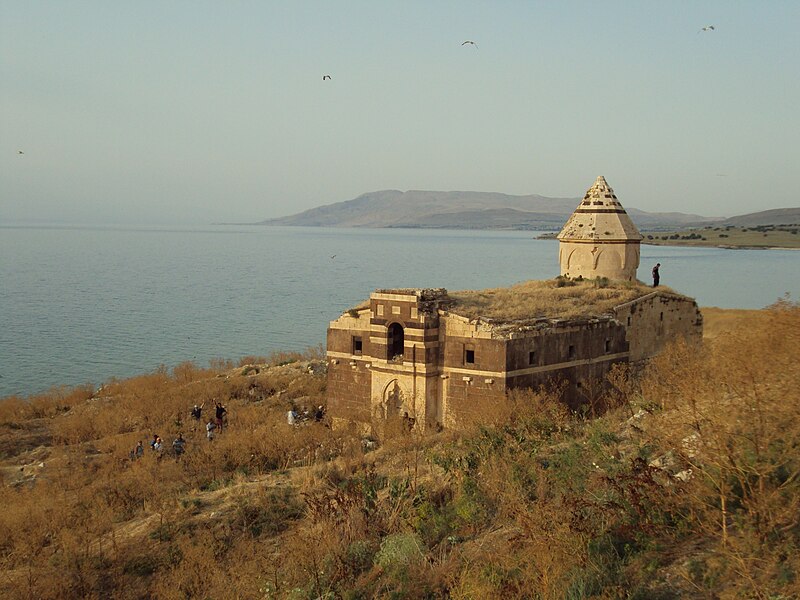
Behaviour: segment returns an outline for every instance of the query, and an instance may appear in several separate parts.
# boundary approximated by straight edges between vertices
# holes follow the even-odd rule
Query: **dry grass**
[[[616,371],[607,414],[592,420],[571,412],[549,391],[518,391],[493,406],[479,406],[468,429],[431,435],[387,426],[382,447],[366,452],[359,438],[321,426],[288,428],[284,415],[289,402],[314,404],[324,397],[324,377],[307,373],[303,363],[215,372],[187,365],[105,385],[100,397],[85,389],[55,390],[31,403],[12,398],[0,404],[4,485],[0,487],[0,594],[7,598],[543,598],[800,598],[800,462],[800,370],[797,364],[800,307],[784,303],[737,327],[721,326],[702,349],[675,344],[638,376]],[[190,405],[220,398],[231,411],[230,428],[209,443],[187,418]],[[185,456],[127,460],[128,449],[157,430],[167,442],[180,430],[188,440]],[[706,318],[724,324],[725,314]]]
[[[722,309],[715,307],[703,307],[701,311],[703,318],[703,337],[706,339],[713,339],[723,334],[737,330],[742,329],[757,327],[759,323],[769,318],[769,314],[762,310]]]
[[[559,278],[551,280],[523,282],[507,288],[450,292],[450,298],[454,301],[450,310],[455,313],[472,319],[480,317],[501,322],[532,320],[538,318],[574,318],[607,314],[616,306],[653,291],[653,289],[639,282],[571,281]],[[660,291],[671,291],[662,286]]]

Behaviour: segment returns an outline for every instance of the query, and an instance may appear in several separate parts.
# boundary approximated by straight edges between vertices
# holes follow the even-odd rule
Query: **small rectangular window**
[[[664,314],[662,311],[660,314],[660,321],[663,321]]]
[[[575,346],[571,344],[568,348],[568,356],[570,359],[574,359],[576,357],[576,353]]]
[[[352,352],[355,355],[362,355],[362,338],[359,336],[353,336],[352,341],[353,342],[352,347],[353,347]]]
[[[605,341],[604,348],[605,353],[610,353],[611,351],[611,341],[610,339],[606,339]]]
[[[531,365],[535,364],[536,360],[536,352],[534,351],[530,351],[528,357],[529,365]]]
[[[464,360],[465,364],[474,364],[475,362],[475,350],[465,349],[465,353]]]
[[[627,318],[627,326],[630,326],[631,324],[631,318],[629,315]]]

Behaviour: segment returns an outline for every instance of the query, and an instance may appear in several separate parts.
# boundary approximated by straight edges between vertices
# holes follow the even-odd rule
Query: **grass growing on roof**
[[[520,283],[510,287],[470,291],[458,291],[449,293],[453,302],[451,312],[471,318],[483,317],[500,321],[515,321],[542,317],[551,318],[573,318],[607,314],[616,306],[633,300],[654,290],[640,282],[621,282],[605,281],[600,286],[596,280],[570,280],[563,278],[547,280],[534,280]],[[672,291],[662,286],[659,291]]]

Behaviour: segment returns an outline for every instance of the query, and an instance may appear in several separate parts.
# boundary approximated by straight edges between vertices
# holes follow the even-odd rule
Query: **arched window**
[[[393,323],[388,327],[387,344],[387,360],[402,360],[404,352],[404,331],[402,326],[398,323]]]

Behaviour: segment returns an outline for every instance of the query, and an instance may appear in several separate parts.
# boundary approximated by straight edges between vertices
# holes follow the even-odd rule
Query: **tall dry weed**
[[[731,571],[746,581],[752,595],[768,598],[771,579],[783,569],[797,570],[798,561],[793,559],[800,540],[797,516],[800,512],[800,366],[797,362],[797,350],[800,346],[800,307],[784,304],[773,307],[758,329],[740,329],[716,337],[702,354],[683,344],[676,344],[653,362],[642,382],[643,398],[663,411],[651,433],[664,452],[668,452],[690,480],[688,490],[691,499],[686,508],[699,528],[718,542],[718,551],[728,559]],[[769,550],[779,549],[777,557]]]

